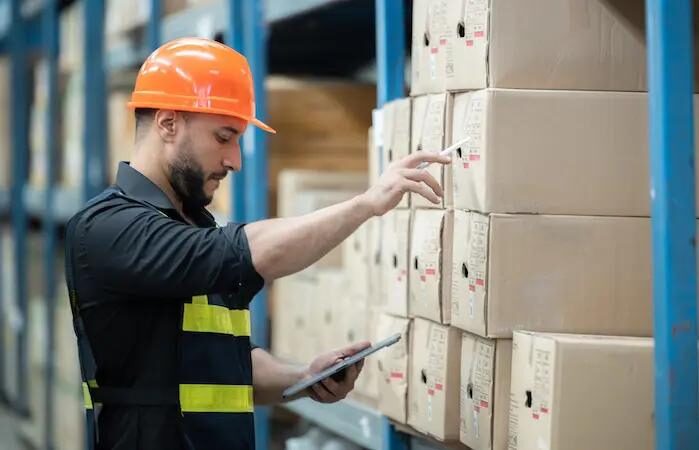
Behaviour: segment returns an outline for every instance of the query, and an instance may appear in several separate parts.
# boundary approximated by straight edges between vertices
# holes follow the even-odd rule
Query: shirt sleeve
[[[264,282],[253,266],[247,238],[242,224],[232,223],[220,228],[199,228],[174,220],[158,211],[136,203],[124,202],[84,215],[76,225],[74,239],[77,239],[77,264],[104,286],[119,292],[140,295],[171,297],[186,297],[209,293],[231,292],[241,289],[250,292],[256,292],[263,287]]]

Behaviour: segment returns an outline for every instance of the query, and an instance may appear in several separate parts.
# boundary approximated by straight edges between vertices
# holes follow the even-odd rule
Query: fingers
[[[432,163],[449,164],[452,159],[448,156],[442,156],[436,153],[425,151],[418,151],[396,162],[396,167],[409,168],[414,168],[422,162]]]
[[[406,179],[404,182],[404,189],[411,192],[416,193],[420,195],[428,200],[434,204],[440,204],[441,200],[439,196],[429,187],[425,183],[417,182],[412,180]]]
[[[444,193],[442,188],[439,182],[428,172],[424,170],[414,169],[403,169],[401,172],[403,176],[411,180],[418,182],[423,182],[429,186],[438,196],[442,197]]]
[[[368,341],[359,341],[343,349],[339,350],[340,358],[348,357],[371,346],[371,343]]]
[[[311,387],[311,389],[316,398],[313,399],[322,403],[331,403],[337,401],[337,398],[324,386],[322,382],[321,383],[317,383]]]

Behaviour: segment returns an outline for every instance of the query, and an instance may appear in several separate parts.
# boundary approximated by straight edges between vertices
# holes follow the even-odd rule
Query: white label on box
[[[462,148],[463,167],[467,169],[480,161],[482,152],[482,140],[485,98],[478,94],[474,94],[470,102],[466,115],[464,126],[466,137],[470,138],[467,144],[463,145],[467,149]]]
[[[534,350],[534,387],[532,393],[532,415],[533,419],[538,420],[542,414],[550,414],[550,402],[551,386],[553,374],[552,363],[552,356],[550,351],[538,348]]]
[[[486,39],[486,30],[488,15],[488,6],[489,0],[464,0],[465,4],[465,9],[463,19],[465,30],[466,46],[469,47],[473,46],[476,39]]]
[[[510,406],[509,410],[508,431],[508,450],[518,450],[518,432],[519,420],[518,416],[519,412],[519,404],[517,400],[515,392],[510,392]]]

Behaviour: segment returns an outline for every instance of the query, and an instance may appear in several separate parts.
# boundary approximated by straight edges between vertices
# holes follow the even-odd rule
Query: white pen
[[[464,144],[471,140],[471,136],[467,136],[467,137],[463,139],[440,151],[439,154],[441,156],[447,156],[451,153],[456,149],[460,147]],[[423,169],[430,165],[430,162],[425,161],[419,164],[416,168],[419,169]]]

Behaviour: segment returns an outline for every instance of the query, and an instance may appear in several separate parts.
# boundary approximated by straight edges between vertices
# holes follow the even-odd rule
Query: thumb
[[[340,350],[339,352],[343,357],[347,357],[359,352],[371,346],[371,343],[368,341],[360,341],[351,345]]]

